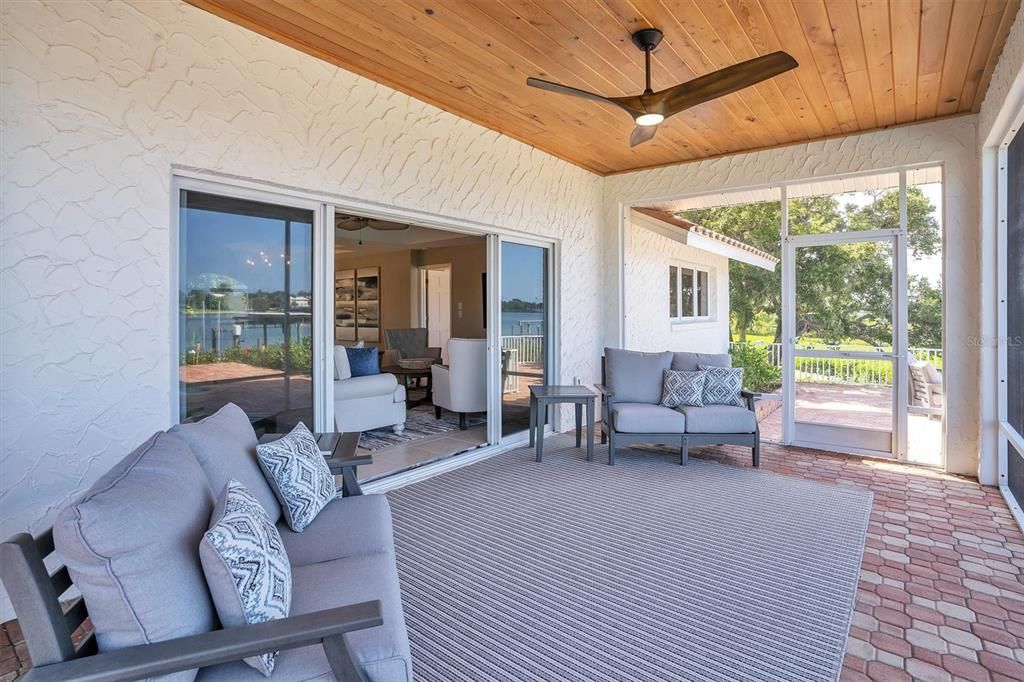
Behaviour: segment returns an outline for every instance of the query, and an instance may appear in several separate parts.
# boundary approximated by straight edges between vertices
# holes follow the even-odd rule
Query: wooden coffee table
[[[432,402],[432,374],[431,367],[413,369],[401,367],[402,366],[386,366],[381,368],[381,373],[389,373],[401,378],[403,385],[406,389],[406,401],[407,409],[413,408],[425,403]],[[422,398],[414,399],[409,396],[410,379],[414,380],[414,387],[418,390],[422,390],[419,386],[420,379],[426,378],[426,395]]]

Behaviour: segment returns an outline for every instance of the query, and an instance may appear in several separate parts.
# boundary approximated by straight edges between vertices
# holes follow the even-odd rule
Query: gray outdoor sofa
[[[87,493],[60,514],[54,528],[35,537],[23,532],[0,545],[0,570],[23,631],[33,665],[29,680],[132,680],[167,675],[170,680],[259,681],[267,679],[240,659],[279,650],[272,680],[359,680],[369,682],[409,682],[412,678],[410,652],[401,603],[389,505],[384,495],[361,495],[353,469],[369,459],[328,460],[333,473],[346,472],[346,494],[331,501],[301,534],[290,530],[282,518],[277,526],[292,567],[292,605],[288,618],[228,629],[219,626],[200,562],[199,545],[214,507],[215,494],[230,479],[241,481],[275,521],[282,512],[256,461],[257,438],[243,411],[231,404],[207,419],[156,434],[98,480]],[[96,631],[80,642],[73,634],[89,616]],[[75,597],[76,585],[90,600]]]
[[[752,448],[752,466],[759,466],[759,431],[755,410],[755,393],[743,390],[742,397],[747,406],[719,405],[671,408],[661,406],[664,370],[695,371],[701,366],[731,367],[731,356],[727,354],[708,354],[685,352],[646,353],[606,347],[602,363],[602,383],[597,387],[602,396],[601,442],[609,445],[609,464],[614,464],[618,445],[645,443],[678,446],[680,453],[680,464],[687,465],[690,446],[713,444],[733,444]]]

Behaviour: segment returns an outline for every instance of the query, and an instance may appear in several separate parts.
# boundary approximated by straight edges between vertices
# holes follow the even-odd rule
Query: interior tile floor
[[[440,458],[459,453],[485,444],[487,440],[486,423],[463,430],[456,430],[428,436],[412,441],[377,450],[369,450],[359,447],[356,454],[373,456],[373,463],[358,468],[358,477],[361,482],[367,482],[386,475],[425,464]]]
[[[948,475],[936,470],[810,450],[766,444],[762,446],[762,470],[873,490],[874,504],[842,679],[847,681],[956,680],[1005,682],[1024,679],[1024,537],[996,488],[983,487],[970,478]],[[0,682],[12,682],[28,666],[28,658],[16,622],[0,627]],[[750,466],[750,449],[724,446],[694,449],[691,456],[711,458],[735,466]],[[600,446],[594,454],[599,463],[604,455]],[[751,523],[770,523],[772,519],[753,519]],[[442,438],[469,437],[463,432]]]

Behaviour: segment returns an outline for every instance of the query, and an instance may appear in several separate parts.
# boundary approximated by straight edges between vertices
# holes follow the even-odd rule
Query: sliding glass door
[[[500,306],[499,310],[501,411],[501,436],[527,431],[529,424],[529,385],[545,383],[549,365],[549,345],[551,324],[550,287],[550,248],[505,240],[500,241]]]
[[[314,389],[313,384],[313,276],[314,211],[188,190],[180,191],[179,241],[178,344],[179,418],[182,422],[199,420],[232,401],[246,412],[258,432],[286,432],[300,421],[313,428]]]

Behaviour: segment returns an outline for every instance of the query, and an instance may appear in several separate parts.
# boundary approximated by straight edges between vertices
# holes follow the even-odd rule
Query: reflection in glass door
[[[180,195],[179,332],[178,365],[181,422],[197,421],[232,401],[245,411],[258,432],[286,432],[300,421],[313,429],[313,211],[183,190]]]
[[[527,430],[529,425],[529,385],[544,383],[548,364],[550,296],[548,276],[549,248],[517,243],[502,240],[500,247],[500,346],[502,405],[501,413],[502,436]]]

